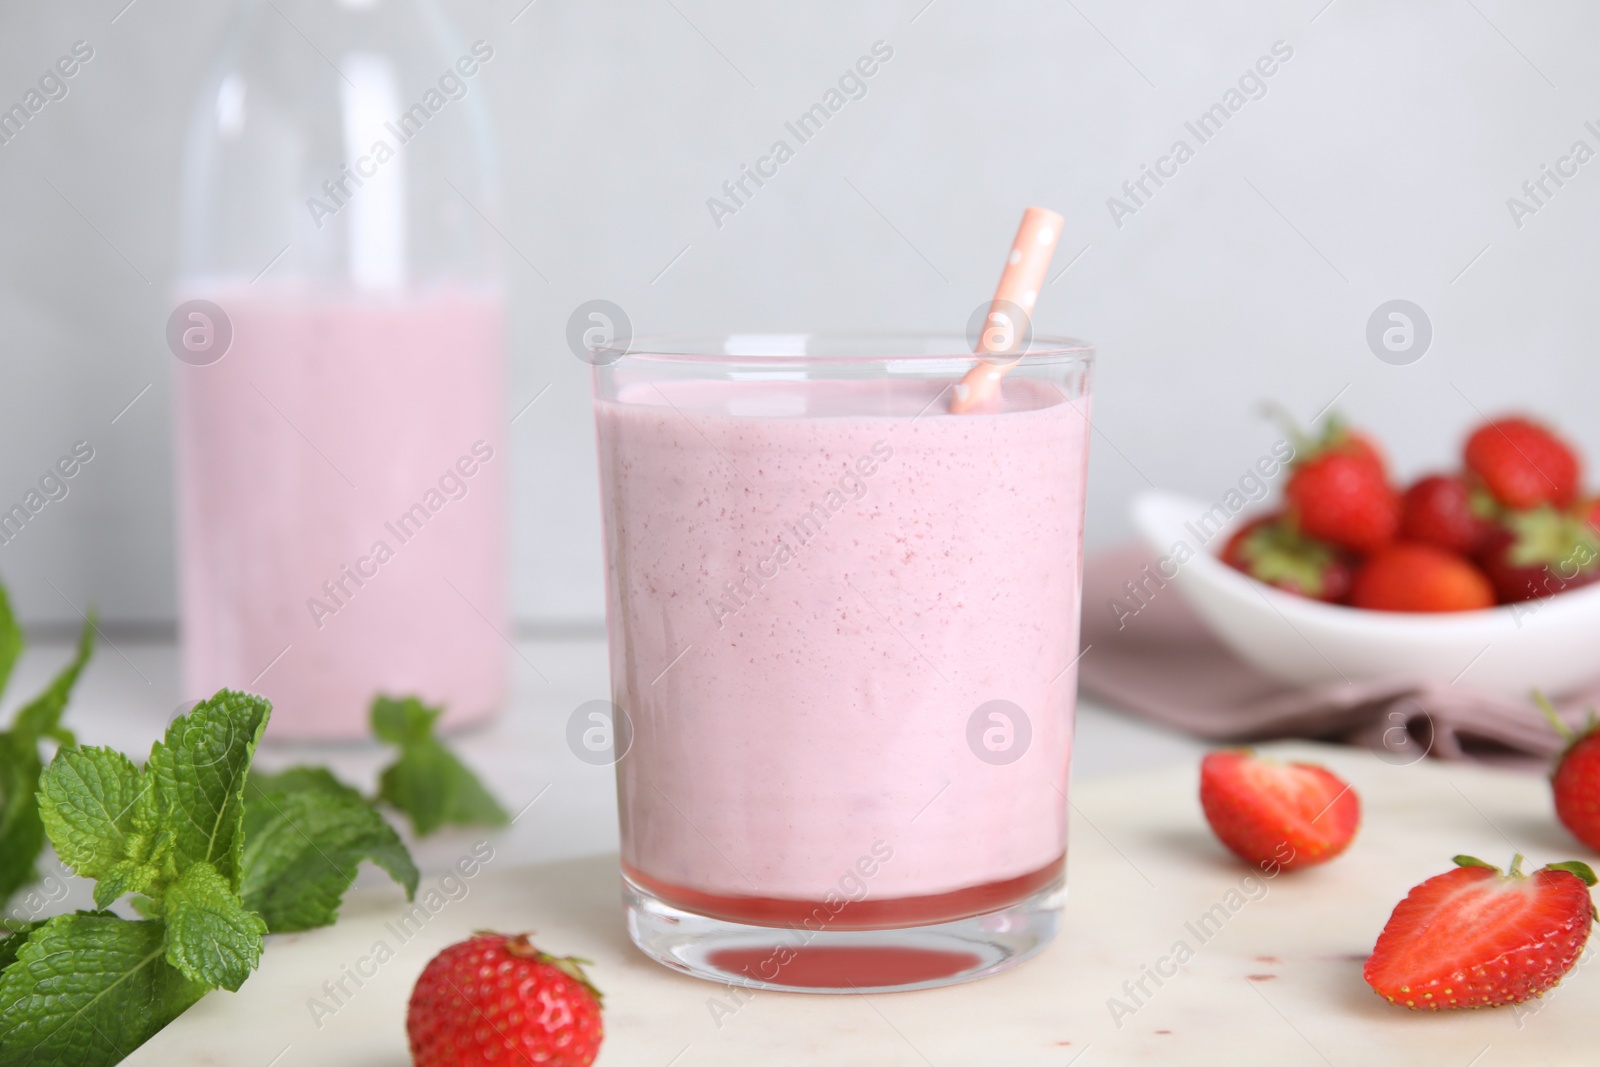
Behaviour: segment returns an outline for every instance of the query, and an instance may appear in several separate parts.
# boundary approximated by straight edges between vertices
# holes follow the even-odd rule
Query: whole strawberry
[[[1577,861],[1549,865],[1527,877],[1520,872],[1521,855],[1517,855],[1507,873],[1468,856],[1455,856],[1456,868],[1418,884],[1395,908],[1362,972],[1369,985],[1389,1002],[1415,1010],[1445,1010],[1514,1004],[1539,995],[1556,985],[1575,963],[1589,935],[1595,910],[1588,890],[1597,880],[1587,865]]]
[[[549,1067],[587,1067],[596,1059],[603,1036],[601,996],[582,971],[583,959],[553,957],[533,947],[526,934],[512,937],[486,932],[442,950],[424,969],[412,992],[406,1026],[415,1067],[483,1067],[531,1063]]]
[[[1474,610],[1492,607],[1496,601],[1490,580],[1465,558],[1428,544],[1401,542],[1387,547],[1371,556],[1356,574],[1350,600],[1352,606],[1369,610],[1424,613]]]
[[[1584,515],[1543,505],[1531,509],[1507,512],[1479,550],[1478,559],[1502,603],[1513,603],[1543,598],[1600,580],[1600,534]]]
[[[1348,596],[1354,571],[1353,562],[1344,551],[1306,537],[1281,515],[1270,515],[1250,521],[1232,536],[1221,554],[1222,560],[1230,566],[1262,582],[1302,596],[1334,603],[1342,603]]]
[[[1488,517],[1493,508],[1492,501],[1477,498],[1465,479],[1457,475],[1440,474],[1423,477],[1411,486],[1402,497],[1401,539],[1429,544],[1469,557],[1477,552],[1494,529]],[[1479,489],[1478,498],[1485,495]]]
[[[1360,823],[1360,802],[1352,787],[1323,767],[1305,763],[1286,763],[1259,757],[1249,750],[1228,750],[1209,753],[1201,764],[1200,799],[1207,819],[1220,841],[1243,860],[1264,870],[1293,870],[1326,862],[1346,850]]]
[[[1398,532],[1401,512],[1400,498],[1389,482],[1381,452],[1369,437],[1345,427],[1337,418],[1330,418],[1319,442],[1302,445],[1285,491],[1288,511],[1297,528],[1306,535],[1358,553],[1368,553],[1392,541]]]
[[[1465,465],[1506,508],[1524,509],[1547,503],[1565,508],[1575,500],[1580,485],[1580,462],[1574,450],[1548,428],[1523,417],[1507,417],[1482,425],[1469,436],[1464,451]]]
[[[1552,704],[1540,693],[1535,691],[1534,698],[1566,745],[1556,760],[1551,780],[1554,803],[1558,819],[1580,842],[1600,853],[1600,723],[1591,711],[1588,726],[1580,732],[1572,730],[1562,721]]]

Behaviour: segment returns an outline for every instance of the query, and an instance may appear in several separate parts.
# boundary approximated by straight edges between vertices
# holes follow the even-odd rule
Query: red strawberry
[[[1580,462],[1574,450],[1550,430],[1525,418],[1509,417],[1485,424],[1473,432],[1467,440],[1464,453],[1466,465],[1507,508],[1523,509],[1546,503],[1564,507],[1575,500],[1580,482]]]
[[[1364,432],[1344,427],[1337,418],[1330,418],[1324,448],[1328,450],[1343,451],[1364,461],[1387,480],[1388,476],[1387,462],[1383,452],[1376,440]]]
[[[1600,533],[1580,514],[1544,506],[1504,514],[1501,526],[1490,535],[1480,549],[1479,562],[1490,579],[1501,603],[1513,603],[1546,597],[1600,580]]]
[[[1407,490],[1403,497],[1400,537],[1406,540],[1427,543],[1457,553],[1470,556],[1480,548],[1492,531],[1483,499],[1476,500],[1465,479],[1456,475],[1432,475],[1420,479]]]
[[[1591,711],[1589,725],[1581,732],[1574,731],[1565,724],[1543,694],[1535,691],[1534,698],[1549,719],[1557,733],[1567,744],[1558,758],[1551,778],[1555,809],[1559,819],[1575,837],[1591,849],[1600,851],[1600,723]]]
[[[486,932],[444,949],[426,965],[413,990],[407,1016],[407,1028],[414,1067],[475,1067],[533,1062],[548,1067],[588,1067],[596,1058],[603,1036],[600,993],[587,979],[577,958],[555,958],[535,948],[526,935],[511,937]]]
[[[1401,612],[1448,612],[1474,610],[1493,607],[1495,600],[1491,583],[1473,564],[1461,556],[1427,544],[1401,541],[1372,555],[1356,574],[1350,602],[1353,606],[1370,610]]]
[[[1548,865],[1530,876],[1520,874],[1521,855],[1515,857],[1507,874],[1472,857],[1456,856],[1457,868],[1422,882],[1396,906],[1363,970],[1364,978],[1381,997],[1411,1009],[1443,1010],[1516,1004],[1551,989],[1574,965],[1588,937],[1595,912],[1588,889],[1597,879],[1587,865],[1577,862]]]
[[[1335,603],[1343,602],[1348,595],[1353,574],[1353,563],[1343,551],[1305,537],[1280,515],[1269,515],[1249,522],[1232,536],[1221,554],[1222,560],[1230,566],[1260,581],[1299,595]]]
[[[1287,764],[1259,757],[1249,750],[1227,750],[1208,753],[1201,765],[1200,799],[1208,821],[1222,843],[1244,860],[1263,869],[1292,870],[1324,863],[1342,853],[1352,841],[1360,820],[1360,802],[1353,788],[1323,767],[1304,763]]]
[[[1346,448],[1326,451],[1298,465],[1287,483],[1285,494],[1289,512],[1303,534],[1357,552],[1371,552],[1391,542],[1398,532],[1400,520],[1400,499],[1371,458],[1363,451]]]
[[[1593,497],[1578,501],[1574,508],[1574,513],[1593,529],[1600,533],[1600,497]]]

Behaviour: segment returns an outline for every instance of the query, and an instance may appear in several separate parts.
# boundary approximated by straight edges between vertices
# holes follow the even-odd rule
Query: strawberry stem
[[[1536,688],[1532,692],[1532,698],[1543,713],[1560,740],[1567,743],[1573,742],[1574,737],[1574,731],[1566,725],[1553,705],[1541,691]]]
[[[1522,854],[1515,853],[1507,873],[1509,877],[1522,877],[1521,866],[1524,858]]]
[[[1280,427],[1289,438],[1295,449],[1295,459],[1300,460],[1315,447],[1316,443],[1299,424],[1293,415],[1283,405],[1276,401],[1267,401],[1262,406],[1263,413]]]

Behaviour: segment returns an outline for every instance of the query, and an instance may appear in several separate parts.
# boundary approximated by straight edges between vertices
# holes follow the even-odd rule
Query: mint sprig
[[[95,881],[96,910],[33,923],[0,923],[0,1067],[100,1067],[118,1062],[213,988],[238,989],[261,959],[266,933],[304,930],[332,923],[361,863],[370,861],[386,871],[414,898],[420,875],[402,839],[369,800],[322,768],[300,767],[277,774],[250,773],[252,760],[271,711],[266,699],[225,689],[173,722],[143,768],[109,747],[78,747],[59,726],[60,710],[88,652],[88,629],[74,664],[19,719],[33,737],[54,736],[62,746],[37,780],[35,821],[69,869]],[[507,815],[479,781],[432,733],[440,712],[413,699],[378,699],[373,708],[374,731],[401,749],[398,760],[383,773],[379,798],[406,812],[422,834],[446,823],[504,823]],[[142,919],[126,919],[105,909],[127,897]],[[0,616],[0,672],[7,666],[4,618]]]
[[[429,707],[413,696],[401,699],[379,696],[371,708],[372,730],[379,739],[399,747],[399,759],[381,773],[378,799],[407,814],[417,835],[426,836],[445,824],[469,826],[503,826],[509,822],[509,815],[475,775],[435,737],[434,726],[444,709]]]
[[[9,731],[0,732],[0,905],[35,878],[35,863],[46,841],[35,796],[43,766],[39,745],[47,738],[65,746],[73,743],[72,734],[60,725],[65,704],[92,651],[94,626],[92,614],[82,629],[73,659],[58,673],[46,689],[21,709]],[[22,633],[14,617],[4,587],[0,585],[0,693],[4,689],[24,644]]]
[[[253,754],[267,723],[270,705],[264,698],[223,690],[171,724],[163,741],[154,744],[146,769],[138,770],[125,756],[105,748],[63,749],[41,776],[40,814],[62,861],[78,874],[97,880],[95,900],[102,909],[129,892],[144,895],[136,906],[149,917],[165,919],[166,960],[192,981],[235,989],[259,958],[265,926],[239,899],[245,781]]]
[[[130,892],[145,921],[131,921],[104,911],[57,917],[32,930],[0,977],[0,1067],[21,1063],[86,1067],[116,1063],[213,987],[237,989],[260,959],[267,923],[239,897],[246,774],[271,710],[264,698],[223,690],[174,722],[142,771],[123,755],[104,748],[62,748],[40,776],[39,815],[62,861],[79,874],[96,880],[95,899],[102,909]]]

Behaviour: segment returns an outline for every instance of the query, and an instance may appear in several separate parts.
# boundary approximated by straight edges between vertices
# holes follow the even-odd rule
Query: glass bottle
[[[493,148],[484,101],[483,70],[496,59],[491,43],[456,41],[432,0],[247,0],[195,105],[184,160],[180,267],[167,339],[178,359],[175,401],[181,646],[185,695],[199,699],[224,686],[260,692],[274,701],[269,738],[350,738],[367,734],[367,709],[376,693],[411,694],[446,707],[445,726],[483,719],[505,703],[507,675],[506,473],[502,280],[488,219],[496,215]]]

